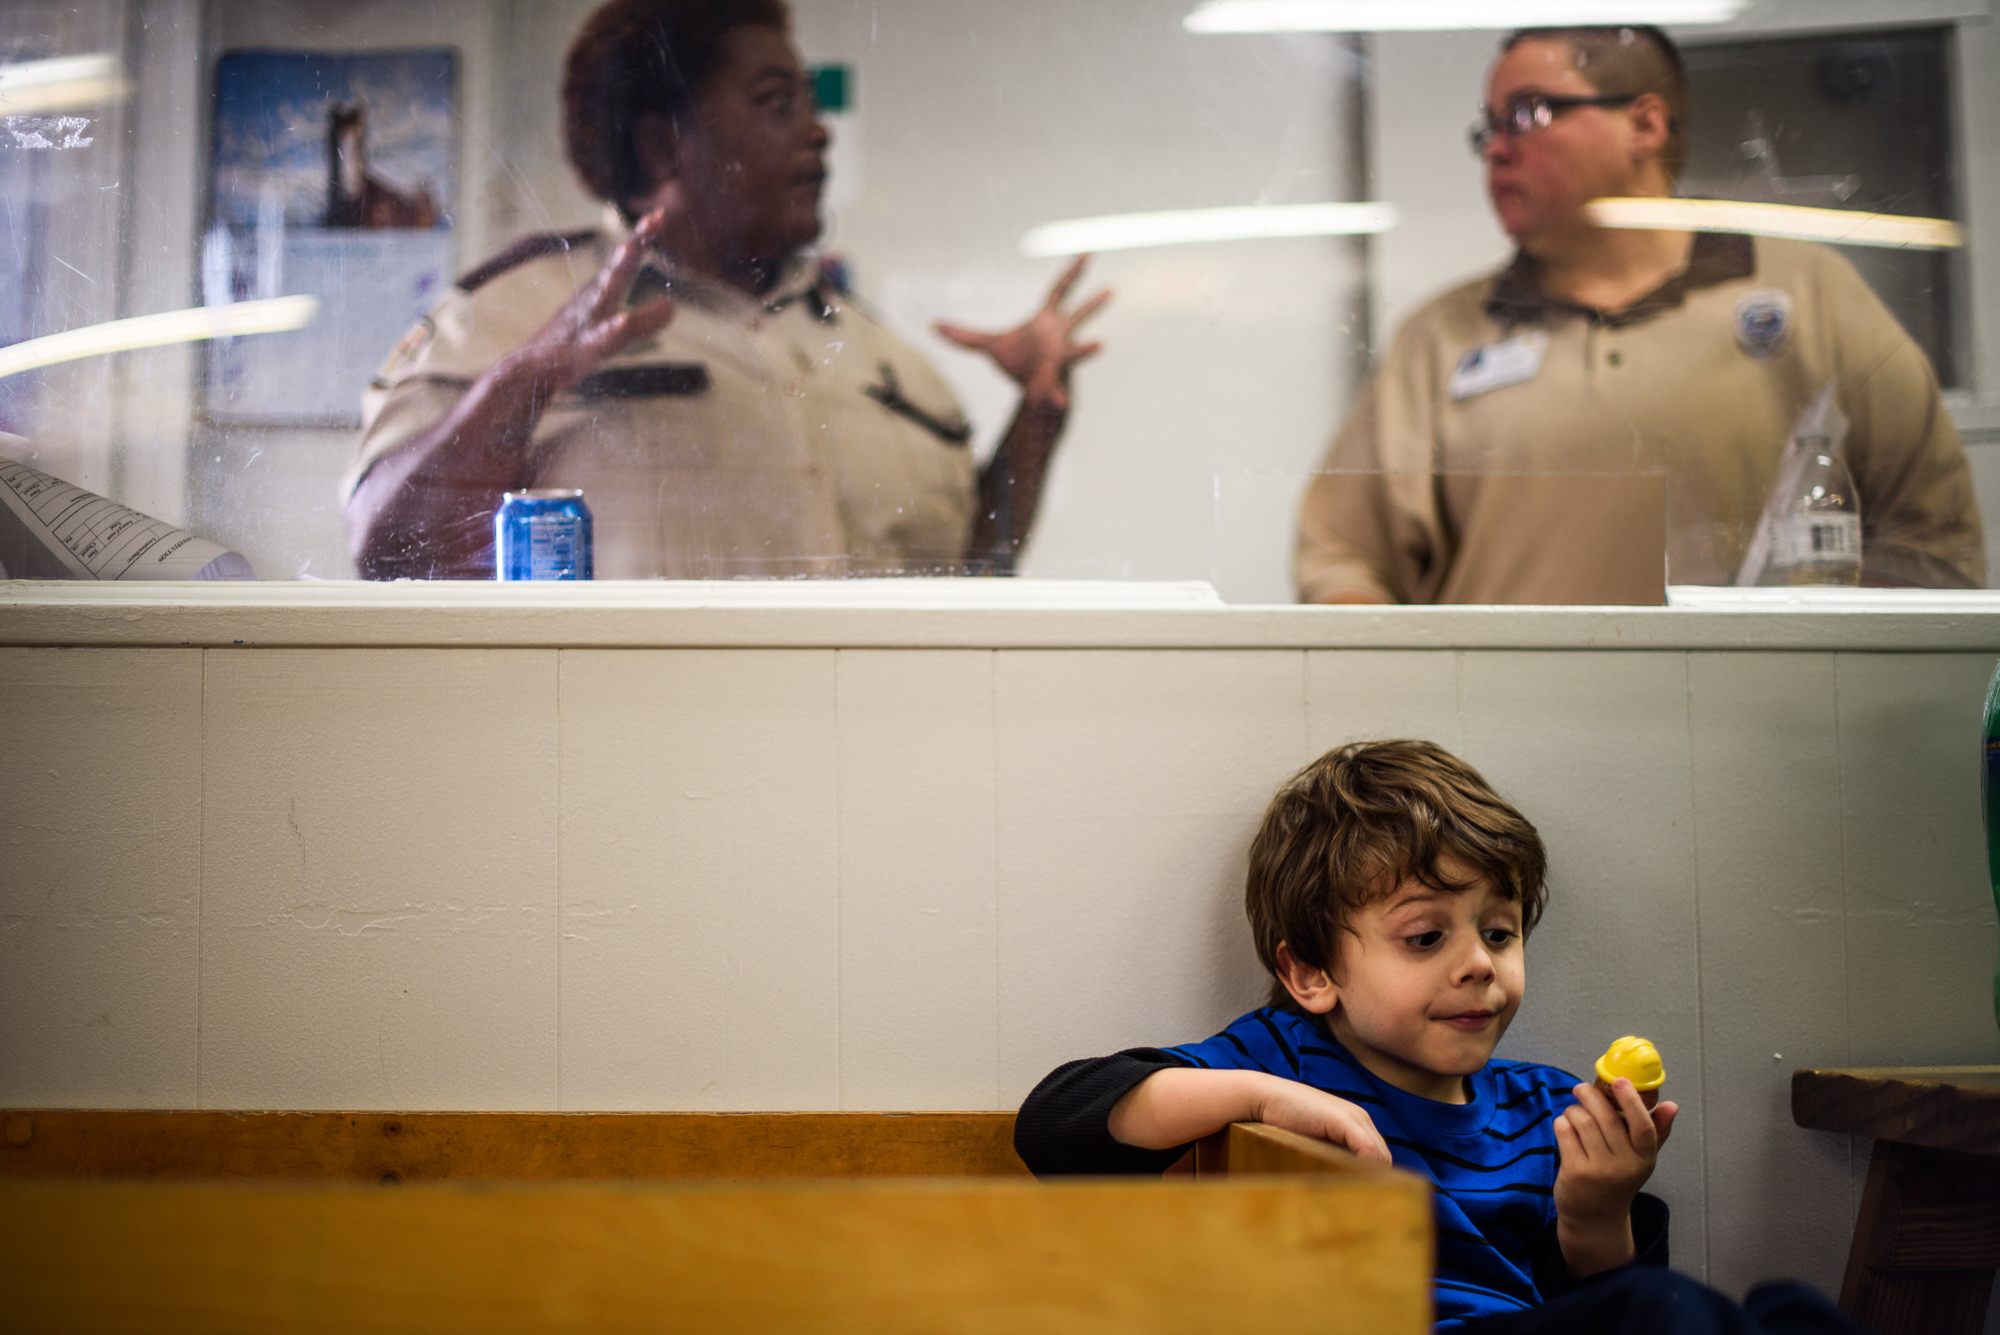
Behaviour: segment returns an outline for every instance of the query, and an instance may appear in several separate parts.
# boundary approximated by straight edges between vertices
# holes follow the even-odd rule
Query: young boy
[[[1276,794],[1252,846],[1245,904],[1259,957],[1274,978],[1271,1001],[1207,1041],[1065,1064],[1030,1093],[1017,1119],[1016,1150],[1036,1174],[1162,1172],[1193,1141],[1238,1121],[1259,1120],[1343,1145],[1362,1158],[1399,1164],[1436,1184],[1437,1266],[1434,1293],[1439,1331],[1854,1331],[1825,1300],[1794,1284],[1755,1289],[1746,1310],[1666,1269],[1668,1208],[1641,1191],[1677,1116],[1671,1101],[1649,1111],[1628,1080],[1618,1079],[1609,1094],[1554,1067],[1491,1058],[1524,996],[1523,942],[1544,908],[1546,857],[1536,829],[1459,759],[1428,742],[1402,741],[1342,746],[1306,768]]]

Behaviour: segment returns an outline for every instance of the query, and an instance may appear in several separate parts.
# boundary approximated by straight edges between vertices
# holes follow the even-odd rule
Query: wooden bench
[[[1012,1114],[394,1114],[25,1111],[7,1114],[0,1154],[0,1305],[11,1331],[436,1331],[1245,1331],[1304,1325],[1319,1331],[1418,1335],[1429,1327],[1432,1238],[1427,1184],[1274,1128],[1240,1124],[1198,1146],[1192,1180],[1033,1182],[1011,1152]]]
[[[1791,1084],[1794,1119],[1802,1127],[1875,1138],[1841,1292],[1840,1307],[1860,1324],[1883,1335],[1977,1335],[1984,1330],[2000,1252],[2000,1067],[1798,1069]]]

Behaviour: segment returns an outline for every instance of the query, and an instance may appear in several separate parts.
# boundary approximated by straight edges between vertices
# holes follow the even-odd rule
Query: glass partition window
[[[1941,26],[1690,44],[1688,51],[1690,97],[1700,114],[1692,119],[1684,189],[1690,194],[1857,212],[1962,219],[1952,28]],[[1967,388],[1965,299],[1960,248],[1853,247],[1844,252],[1929,357],[1944,387]]]
[[[0,8],[0,562],[15,576],[493,579],[512,553],[520,571],[614,578],[776,578],[923,575],[1213,581],[1228,600],[1661,601],[1668,583],[1751,585],[1803,580],[1958,588],[1991,583],[1980,515],[2000,506],[2000,105],[1980,72],[2000,58],[1986,0],[1925,5],[1921,24],[1887,0],[1678,0],[1656,6],[1662,24],[1541,32],[1536,4],[1349,0],[1023,0],[1005,5],[757,0],[456,0],[410,9],[315,0],[26,0]]]

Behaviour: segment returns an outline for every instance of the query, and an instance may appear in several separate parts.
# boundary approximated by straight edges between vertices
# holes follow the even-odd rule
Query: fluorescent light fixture
[[[1728,232],[1847,245],[1918,249],[1948,249],[1963,246],[1962,230],[1957,223],[1941,219],[1763,203],[1697,199],[1636,198],[1608,198],[1591,201],[1586,212],[1601,227],[1630,229]]]
[[[1381,202],[1246,206],[1102,216],[1054,222],[1031,229],[1018,243],[1021,254],[1031,257],[1048,257],[1189,243],[1314,236],[1373,234],[1396,225],[1394,206]]]
[[[122,100],[130,92],[117,57],[111,53],[90,54],[0,65],[0,116],[41,114],[85,108]]]
[[[316,314],[320,303],[316,297],[301,295],[189,309],[105,322],[0,348],[0,378],[45,366],[105,354],[215,338],[290,331],[305,327]]]
[[[1728,22],[1745,9],[1746,0],[1565,0],[1203,0],[1182,24],[1187,31],[1198,33],[1417,31],[1638,23],[1666,25],[1692,25]]]

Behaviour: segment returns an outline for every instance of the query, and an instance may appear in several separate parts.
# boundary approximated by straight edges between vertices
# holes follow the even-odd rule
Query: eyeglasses
[[[1527,93],[1511,97],[1497,113],[1491,108],[1484,109],[1481,119],[1475,121],[1468,131],[1471,146],[1475,155],[1483,155],[1496,136],[1506,135],[1512,138],[1526,137],[1547,128],[1558,114],[1579,107],[1615,107],[1627,105],[1637,100],[1638,95],[1609,95],[1582,97]]]

